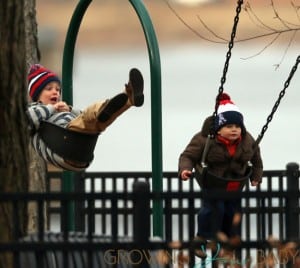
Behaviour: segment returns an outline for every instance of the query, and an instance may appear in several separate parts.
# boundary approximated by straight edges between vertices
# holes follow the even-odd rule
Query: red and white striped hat
[[[219,104],[217,110],[217,114],[215,120],[215,131],[217,131],[222,127],[225,125],[230,124],[235,124],[241,126],[241,128],[244,128],[243,116],[240,111],[239,109],[231,99],[229,95],[225,93],[224,93],[220,96],[219,100]]]
[[[53,81],[55,81],[61,84],[61,82],[59,78],[55,73],[39,64],[35,64],[31,66],[28,76],[28,88],[29,94],[32,100],[33,101],[37,101],[40,94],[44,88],[47,84]]]

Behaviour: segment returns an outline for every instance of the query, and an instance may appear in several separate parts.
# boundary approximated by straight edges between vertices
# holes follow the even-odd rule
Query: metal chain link
[[[216,103],[215,107],[214,116],[216,116],[218,107],[219,100],[224,90],[224,88],[223,88],[226,81],[226,77],[229,65],[229,62],[232,54],[231,52],[234,45],[234,41],[236,34],[238,24],[239,20],[239,15],[241,11],[241,7],[243,3],[243,0],[238,0],[236,10],[236,15],[234,19],[234,22],[232,30],[230,42],[229,41],[228,47],[229,49],[226,55],[226,59],[225,64],[223,69],[223,73],[221,78],[221,82],[216,99]]]
[[[243,0],[238,0],[236,10],[236,14],[234,20],[233,28],[232,29],[230,43],[229,41],[228,48],[229,48],[227,53],[226,56],[225,64],[223,69],[223,73],[221,78],[221,82],[220,86],[218,90],[218,94],[216,98],[215,109],[213,114],[213,118],[215,118],[217,114],[218,104],[221,96],[224,90],[224,88],[223,88],[226,81],[226,77],[229,65],[230,57],[231,59],[231,52],[234,45],[234,41],[239,20],[239,15],[241,11],[241,7],[243,3]],[[213,138],[213,125],[211,128],[210,134]]]
[[[279,94],[279,96],[277,100],[274,105],[270,114],[267,118],[267,122],[266,123],[262,128],[261,132],[258,137],[255,143],[256,143],[256,147],[259,144],[268,128],[269,123],[271,122],[276,111],[279,105],[281,100],[285,94],[286,90],[288,87],[290,83],[290,82],[294,75],[300,62],[300,55],[299,55],[296,60],[296,62],[292,68],[290,73],[285,83],[284,82],[284,87]]]

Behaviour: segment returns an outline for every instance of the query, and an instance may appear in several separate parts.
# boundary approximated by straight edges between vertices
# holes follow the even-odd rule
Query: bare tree
[[[0,118],[1,125],[0,130],[0,192],[26,192],[28,188],[28,161],[29,157],[28,148],[28,136],[27,123],[24,112],[27,100],[26,83],[26,66],[25,43],[24,18],[24,0],[0,1],[0,35],[1,39],[0,46]],[[14,235],[12,226],[14,226],[12,208],[11,202],[0,202],[0,241],[8,241],[12,240]],[[19,234],[24,234],[26,229],[27,221],[27,215],[25,205],[20,205],[18,215],[21,225],[19,228]],[[12,267],[12,260],[10,255],[0,255],[0,267]]]
[[[296,34],[300,31],[300,6],[296,4],[296,0],[287,1],[290,6],[290,15],[288,19],[282,15],[280,9],[276,5],[273,0],[269,0],[270,12],[273,19],[273,24],[265,22],[265,18],[260,17],[252,6],[251,4],[251,0],[247,1],[244,1],[243,8],[244,13],[241,13],[241,16],[246,15],[256,28],[257,30],[256,34],[249,33],[246,37],[236,38],[235,43],[244,42],[267,37],[271,38],[258,52],[244,59],[247,59],[259,55],[276,42],[282,35],[286,35],[288,39],[283,55],[279,63],[275,65],[277,69],[283,60],[289,48],[296,38]],[[192,26],[177,12],[175,7],[171,4],[169,0],[164,0],[169,8],[180,21],[193,33],[201,39],[213,43],[228,44],[229,39],[219,34],[207,24],[201,16],[196,15],[200,25],[203,27],[202,31],[196,29]]]
[[[37,30],[35,12],[35,0],[11,0],[7,1],[0,1],[0,36],[1,40],[0,45],[0,120],[1,124],[0,129],[0,192],[7,193],[12,193],[27,192],[30,180],[30,177],[39,180],[44,177],[45,166],[38,167],[39,161],[31,161],[35,154],[29,153],[29,137],[27,121],[25,111],[27,104],[27,77],[28,63],[37,61],[39,57],[37,47]],[[14,239],[27,233],[28,219],[28,215],[27,204],[19,204],[18,217],[20,224],[18,227],[18,234],[14,233],[15,224],[13,220],[12,206],[11,202],[4,202],[0,201],[0,240],[4,242]],[[12,267],[12,257],[8,254],[2,254],[0,257],[0,268],[7,268]]]

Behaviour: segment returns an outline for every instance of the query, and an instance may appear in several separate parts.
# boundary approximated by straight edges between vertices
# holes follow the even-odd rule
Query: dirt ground
[[[144,3],[151,18],[159,43],[164,44],[182,42],[225,42],[221,38],[229,39],[236,10],[236,1],[230,0],[220,0],[211,5],[185,6],[174,3],[170,6],[166,0],[145,0]],[[125,46],[135,47],[144,43],[144,35],[137,16],[129,1],[119,0],[93,0],[87,10],[81,24],[77,42],[77,47]],[[274,9],[271,5],[269,0],[247,0],[244,5],[240,17],[236,39],[242,39],[263,34],[268,34],[275,30],[281,30],[291,27],[300,27],[299,17],[296,13],[296,5],[300,6],[300,0],[274,0]],[[45,42],[55,42],[55,46],[62,47],[74,9],[79,1],[71,0],[64,1],[60,0],[36,0],[37,6],[36,10],[40,37]],[[294,24],[285,25],[285,23],[275,18],[275,11],[284,20]],[[286,34],[287,40],[290,35]],[[203,40],[208,38],[210,41]]]

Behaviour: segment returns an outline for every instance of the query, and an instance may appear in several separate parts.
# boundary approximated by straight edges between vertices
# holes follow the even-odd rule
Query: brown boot
[[[120,93],[111,99],[106,101],[106,102],[101,108],[98,112],[97,119],[101,122],[105,122],[110,119],[110,118],[114,113],[118,111],[126,104],[128,100],[128,96],[124,93]]]
[[[134,68],[130,70],[129,75],[129,80],[128,84],[125,85],[125,90],[131,104],[137,107],[139,107],[143,105],[144,101],[144,96],[143,92],[144,84],[143,77],[139,70],[135,68]]]

